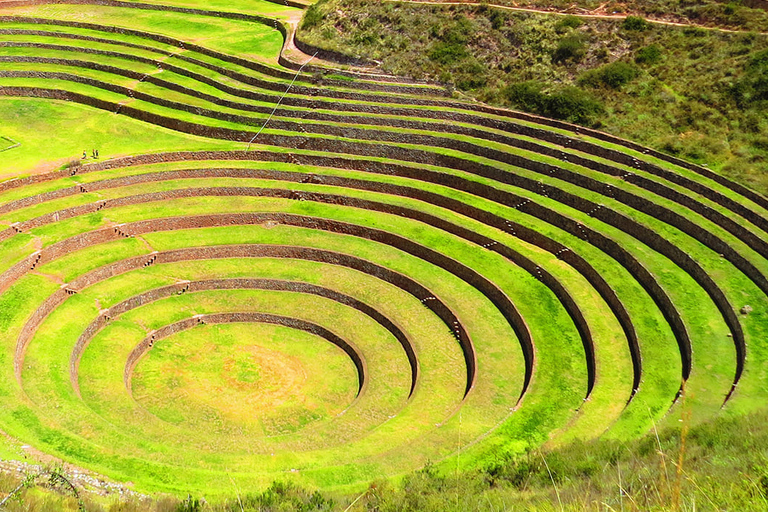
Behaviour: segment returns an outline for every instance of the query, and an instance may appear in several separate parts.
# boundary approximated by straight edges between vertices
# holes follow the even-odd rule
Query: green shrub
[[[543,84],[533,81],[511,84],[501,93],[509,103],[518,108],[545,116],[577,123],[586,124],[593,124],[596,116],[604,111],[602,104],[589,93],[576,87],[568,87],[548,93],[544,91]]]
[[[487,83],[487,78],[484,65],[483,67],[479,62],[475,61],[467,65],[463,66],[459,75],[456,80],[456,86],[457,88],[465,91],[477,89],[484,87]]]
[[[644,18],[637,16],[627,16],[623,23],[623,27],[625,30],[642,31],[646,30],[651,26]]]
[[[562,38],[552,56],[552,60],[557,63],[563,63],[569,61],[578,62],[582,60],[586,53],[586,44],[581,36],[573,35]]]
[[[762,105],[761,102],[768,102],[768,50],[763,50],[752,55],[744,68],[744,76],[731,87],[731,94],[741,108],[758,108],[761,110],[768,110],[768,105]]]
[[[558,33],[562,33],[566,32],[570,29],[574,29],[579,27],[583,24],[583,20],[577,16],[571,15],[566,15],[557,21],[555,25],[555,29]]]
[[[652,44],[652,45],[639,49],[636,54],[635,58],[635,62],[639,64],[653,64],[658,63],[661,59],[662,55],[662,51],[660,47],[656,44]]]
[[[580,84],[595,87],[603,85],[614,89],[618,89],[636,78],[640,72],[636,65],[621,61],[617,61],[584,73],[580,79]]]
[[[443,65],[448,65],[453,64],[467,57],[468,53],[465,46],[456,43],[438,42],[433,47],[429,54],[429,59]]]
[[[537,113],[541,113],[544,109],[546,101],[546,96],[542,92],[543,86],[540,82],[532,81],[526,81],[528,82],[516,83],[511,84],[504,89],[502,94],[509,103],[525,110]]]
[[[556,93],[550,95],[546,110],[543,114],[549,117],[565,120],[571,122],[583,124],[593,124],[596,116],[604,111],[603,105],[590,94],[576,87],[566,87]]]
[[[507,22],[509,18],[506,12],[498,9],[494,9],[490,11],[489,18],[491,25],[494,30],[498,30],[502,28]]]

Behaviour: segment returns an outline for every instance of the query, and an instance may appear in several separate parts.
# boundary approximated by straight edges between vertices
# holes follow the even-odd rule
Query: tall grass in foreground
[[[81,493],[85,510],[106,512],[183,511],[237,512],[248,511],[462,511],[466,510],[491,511],[664,511],[765,510],[768,506],[768,409],[742,417],[724,417],[699,425],[689,426],[684,407],[679,428],[655,431],[633,442],[599,441],[573,444],[553,451],[533,451],[519,458],[497,461],[484,468],[468,472],[441,472],[431,465],[403,477],[399,482],[377,481],[358,493],[346,495],[325,493],[278,482],[261,493],[244,493],[233,488],[231,497],[224,502],[208,503],[203,497],[173,498],[121,498]],[[5,511],[79,510],[78,500],[59,491],[46,489],[44,479],[35,486],[23,488],[16,499],[7,500]],[[4,475],[0,477],[0,499],[19,485],[23,477]]]

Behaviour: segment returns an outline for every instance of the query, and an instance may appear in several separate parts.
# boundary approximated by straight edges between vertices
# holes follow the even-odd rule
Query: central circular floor
[[[358,389],[358,377],[354,364],[342,350],[316,335],[282,326],[257,323],[240,324],[203,325],[159,340],[135,368],[131,383],[133,396],[141,406],[162,420],[181,426],[218,432],[235,428],[244,428],[253,433],[261,432],[267,436],[291,433],[316,422],[336,416],[354,400]]]

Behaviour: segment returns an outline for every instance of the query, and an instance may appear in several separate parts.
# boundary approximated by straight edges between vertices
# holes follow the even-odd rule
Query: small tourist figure
[[[83,150],[82,160],[83,159],[87,159],[87,150]]]
[[[99,151],[97,148],[95,151],[95,156],[98,160],[99,156]]]
[[[92,156],[95,160],[96,156],[96,152],[95,149],[92,149]]]

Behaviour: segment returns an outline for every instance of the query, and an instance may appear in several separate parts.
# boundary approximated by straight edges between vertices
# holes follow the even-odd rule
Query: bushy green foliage
[[[446,26],[434,25],[431,30],[432,35],[436,40],[429,54],[430,59],[440,64],[447,65],[453,65],[470,55],[466,47],[469,37],[472,32],[472,23],[465,16],[457,16],[452,22]]]
[[[441,41],[435,44],[429,54],[430,59],[440,64],[447,65],[453,64],[468,56],[468,52],[464,46],[460,44]]]
[[[551,56],[554,63],[579,62],[584,58],[587,48],[583,37],[579,35],[569,35],[560,40],[557,47]]]
[[[511,104],[523,109],[545,116],[572,122],[588,124],[594,122],[596,116],[602,112],[603,108],[597,100],[587,92],[575,87],[566,87],[550,92],[544,92],[544,84],[532,81],[512,84],[505,89],[504,93],[507,99]]]
[[[662,51],[660,46],[656,44],[651,44],[651,45],[641,48],[636,52],[635,58],[635,62],[639,64],[646,64],[650,65],[655,64],[661,61],[662,55]]]
[[[579,27],[583,24],[583,20],[576,16],[572,15],[568,15],[561,18],[555,25],[555,29],[558,33],[562,33],[566,32],[570,29],[574,29]]]
[[[627,16],[624,20],[622,27],[626,30],[639,31],[643,31],[649,29],[650,25],[644,18],[637,16]]]
[[[738,104],[743,108],[765,108],[766,106],[759,103],[768,101],[768,50],[763,50],[752,55],[745,67],[744,77],[735,84],[732,89],[732,93]]]
[[[627,84],[639,76],[640,72],[636,65],[621,61],[616,61],[585,73],[580,79],[580,83],[594,87],[601,86],[606,86],[614,89],[618,89]]]

